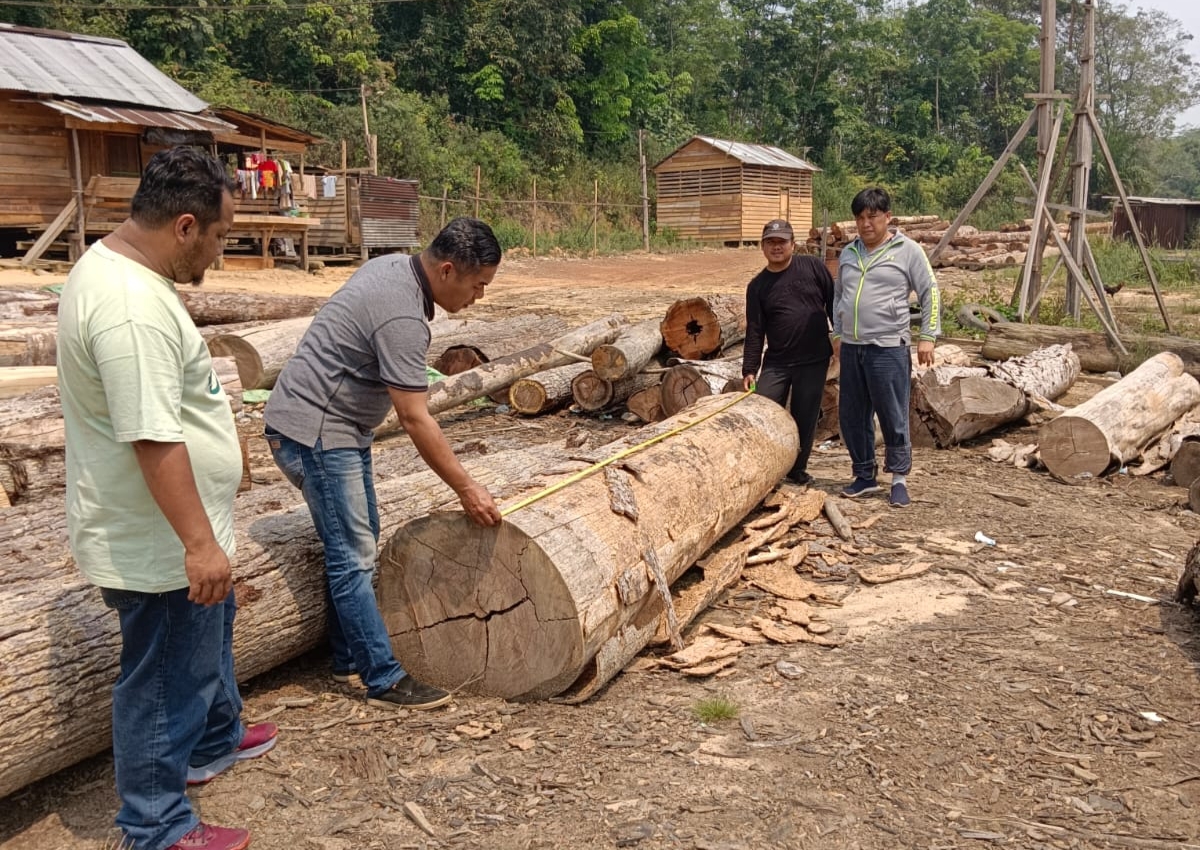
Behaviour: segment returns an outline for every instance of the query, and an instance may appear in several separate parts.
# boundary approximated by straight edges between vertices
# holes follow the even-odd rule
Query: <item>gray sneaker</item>
[[[439,707],[451,701],[452,695],[444,690],[419,682],[407,675],[388,691],[376,697],[368,697],[367,703],[376,707],[398,709],[426,710]]]

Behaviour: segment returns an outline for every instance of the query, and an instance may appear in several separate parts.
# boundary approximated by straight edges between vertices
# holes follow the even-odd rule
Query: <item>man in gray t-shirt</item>
[[[492,496],[465,471],[428,409],[425,364],[435,304],[453,314],[475,302],[495,276],[502,255],[490,226],[476,219],[460,218],[451,221],[419,256],[389,255],[368,261],[323,306],[279,376],[265,411],[265,435],[277,465],[302,492],[323,544],[330,601],[329,626],[335,680],[343,682],[356,672],[367,691],[367,702],[380,707],[421,709],[438,707],[451,700],[448,692],[413,680],[397,662],[372,587],[380,528],[372,472],[371,448],[373,432],[393,408],[422,458],[458,495],[467,516],[482,526],[498,525],[501,516]]]

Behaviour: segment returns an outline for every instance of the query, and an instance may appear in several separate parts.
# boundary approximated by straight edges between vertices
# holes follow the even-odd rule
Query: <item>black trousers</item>
[[[797,426],[800,444],[798,455],[788,476],[793,476],[806,472],[821,411],[821,406],[829,360],[824,359],[818,362],[789,366],[763,365],[756,387],[756,392],[783,406],[788,406],[789,391],[791,396],[789,410]]]

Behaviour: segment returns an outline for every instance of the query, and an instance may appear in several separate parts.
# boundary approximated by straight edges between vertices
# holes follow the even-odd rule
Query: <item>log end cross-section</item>
[[[435,514],[415,521],[400,529],[380,556],[380,604],[399,659],[416,678],[469,692],[530,699],[550,697],[568,686],[585,659],[578,611],[550,557],[525,533],[508,521],[496,529],[479,528],[462,515]]]

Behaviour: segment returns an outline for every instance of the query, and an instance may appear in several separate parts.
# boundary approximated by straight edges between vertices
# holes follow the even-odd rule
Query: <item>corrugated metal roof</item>
[[[195,113],[207,108],[207,104],[162,73],[127,44],[118,40],[0,24],[0,89],[63,97],[80,98]]]
[[[1200,200],[1196,200],[1176,198],[1162,198],[1139,196],[1127,196],[1131,204],[1146,204],[1168,206],[1200,206]],[[1103,196],[1104,198],[1116,201],[1119,201],[1119,196]]]
[[[700,136],[695,138],[727,154],[743,163],[815,171],[821,169],[777,147],[765,145],[751,144]]]
[[[189,131],[215,133],[227,132],[236,128],[225,121],[205,114],[192,114],[178,111],[145,109],[85,104],[60,100],[42,100],[38,102],[59,112],[90,123],[104,123],[131,124],[136,126],[166,128]]]

